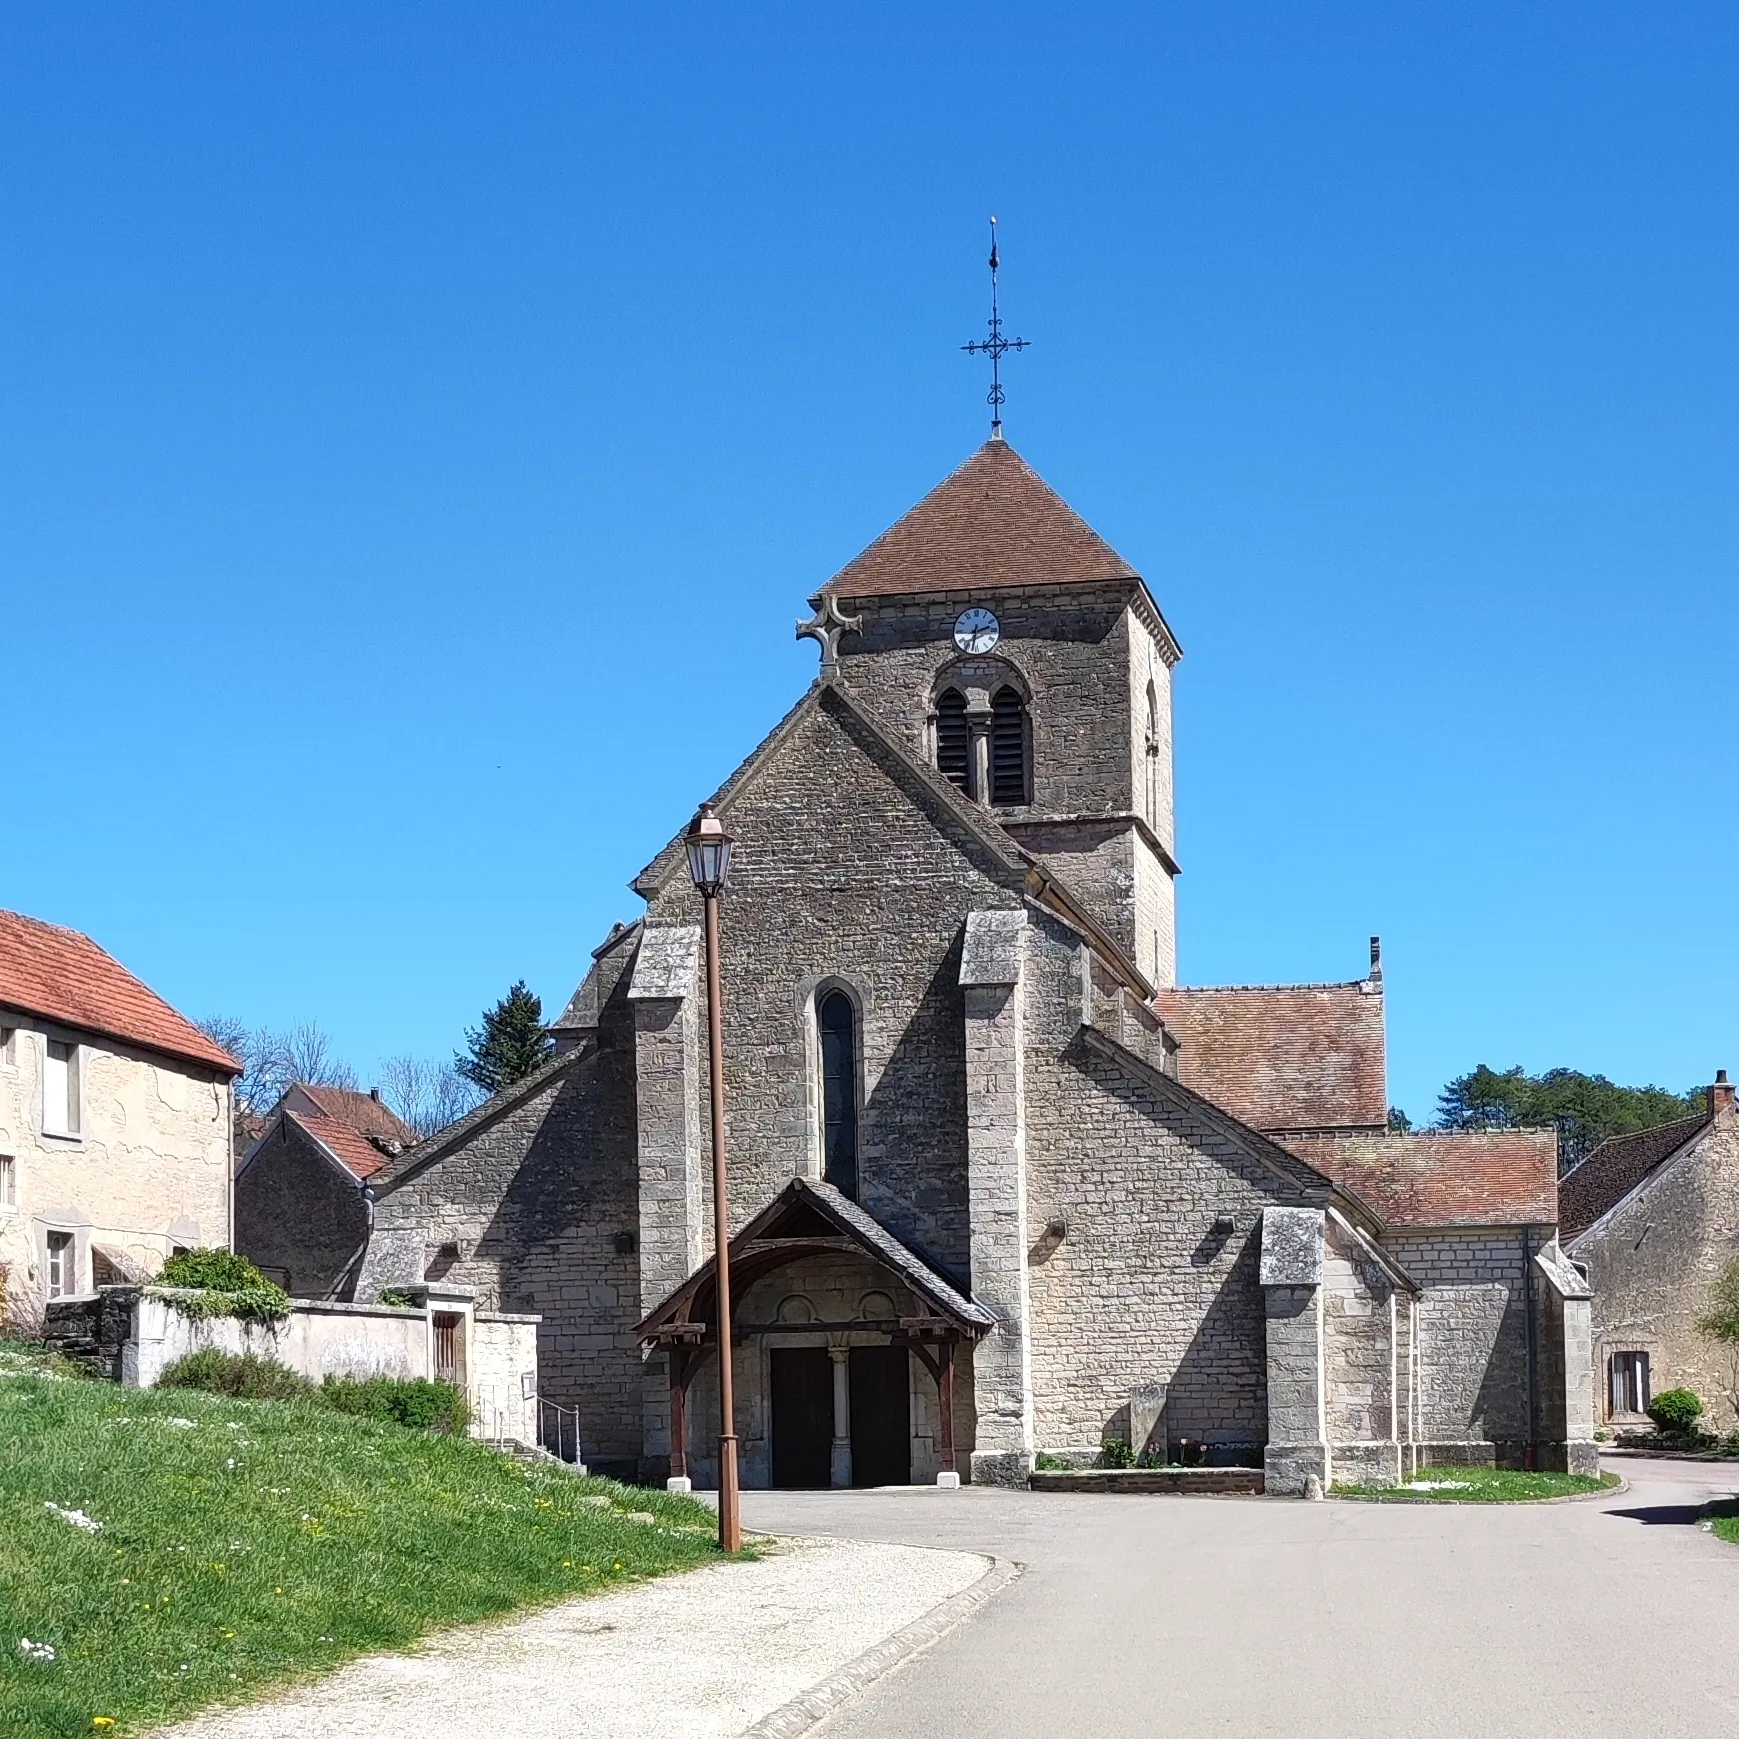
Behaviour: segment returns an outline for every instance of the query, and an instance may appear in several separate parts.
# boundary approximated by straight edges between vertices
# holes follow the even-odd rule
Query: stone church
[[[1178,987],[1171,680],[1181,649],[1145,580],[995,436],[814,596],[819,678],[710,801],[737,843],[720,915],[736,1394],[746,1485],[1023,1482],[1039,1455],[1084,1465],[1115,1441],[1148,1459],[1264,1467],[1269,1491],[1299,1491],[1307,1478],[1392,1482],[1433,1461],[1593,1465],[1587,1288],[1558,1250],[1552,1135],[1388,1136],[1383,985],[1375,941],[1368,976],[1318,986]],[[438,1278],[496,1309],[540,1313],[543,1393],[578,1410],[585,1459],[629,1478],[715,1480],[716,1365],[701,918],[678,833],[632,882],[645,913],[604,938],[553,1033],[550,1064],[377,1173],[374,1235],[357,1290]]]

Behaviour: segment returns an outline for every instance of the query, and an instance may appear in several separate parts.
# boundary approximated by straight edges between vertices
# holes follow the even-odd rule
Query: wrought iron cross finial
[[[992,408],[991,439],[1002,440],[1001,406],[1004,402],[1004,393],[1000,383],[1000,360],[1009,351],[1020,351],[1028,347],[1029,341],[1023,338],[1008,339],[1003,336],[998,302],[998,280],[999,258],[996,235],[996,217],[991,215],[991,244],[989,263],[991,277],[992,305],[987,338],[967,343],[961,347],[967,354],[987,354],[992,361],[993,383],[986,400]]]
[[[819,675],[823,682],[833,681],[837,674],[837,643],[842,632],[861,630],[862,617],[845,615],[835,594],[823,593],[819,607],[811,620],[796,624],[796,638],[813,638],[821,644],[822,654]]]

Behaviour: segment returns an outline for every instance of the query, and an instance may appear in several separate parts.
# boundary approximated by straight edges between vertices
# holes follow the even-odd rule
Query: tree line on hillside
[[[520,980],[499,1002],[484,1011],[479,1025],[465,1029],[465,1045],[448,1060],[420,1058],[408,1053],[387,1058],[381,1065],[377,1083],[383,1100],[422,1140],[467,1114],[486,1098],[529,1075],[548,1060],[554,1049],[544,1029],[541,1000]],[[237,1107],[246,1117],[265,1118],[294,1083],[359,1090],[361,1078],[325,1031],[315,1022],[302,1022],[283,1030],[251,1026],[236,1017],[215,1017],[198,1024],[243,1067],[235,1085]]]
[[[1539,1127],[1553,1127],[1559,1136],[1559,1174],[1567,1172],[1607,1139],[1702,1114],[1706,1101],[1701,1088],[1679,1093],[1657,1086],[1625,1087],[1602,1076],[1560,1067],[1531,1076],[1519,1065],[1500,1071],[1483,1064],[1447,1083],[1439,1096],[1433,1128],[1452,1132]],[[1414,1126],[1403,1110],[1391,1107],[1388,1124],[1392,1132],[1407,1132]]]

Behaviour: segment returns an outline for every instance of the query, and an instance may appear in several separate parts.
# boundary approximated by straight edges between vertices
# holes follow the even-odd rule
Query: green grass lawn
[[[1710,1506],[1708,1513],[1708,1524],[1710,1529],[1717,1537],[1739,1546],[1739,1501],[1728,1500]]]
[[[299,1403],[237,1401],[185,1390],[139,1391],[73,1378],[25,1374],[18,1349],[0,1349],[0,1731],[10,1739],[125,1732],[376,1650],[401,1648],[432,1627],[474,1620],[716,1560],[715,1521],[701,1504],[504,1457],[464,1439],[428,1434]]]
[[[1617,1475],[1606,1473],[1590,1476],[1477,1467],[1423,1468],[1413,1482],[1404,1482],[1399,1488],[1335,1484],[1333,1495],[1396,1501],[1481,1502],[1522,1502],[1576,1495],[1611,1488],[1620,1483]]]

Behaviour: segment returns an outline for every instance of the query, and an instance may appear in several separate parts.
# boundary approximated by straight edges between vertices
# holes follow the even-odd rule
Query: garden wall
[[[120,1286],[50,1303],[44,1330],[47,1343],[106,1377],[130,1387],[152,1387],[169,1364],[204,1347],[270,1358],[317,1382],[326,1376],[428,1378],[435,1368],[433,1315],[448,1312],[462,1319],[461,1379],[473,1412],[472,1434],[532,1444],[537,1442],[536,1318],[475,1311],[468,1296],[430,1289],[421,1308],[294,1300],[289,1317],[276,1325],[244,1322],[231,1317],[189,1317],[176,1309],[172,1297],[135,1286]]]

